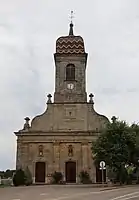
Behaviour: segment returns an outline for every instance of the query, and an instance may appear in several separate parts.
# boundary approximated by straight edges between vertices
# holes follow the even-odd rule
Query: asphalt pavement
[[[111,188],[94,188],[90,186],[89,187],[85,187],[65,185],[57,185],[59,186],[53,185],[49,185],[44,186],[34,186],[22,187],[18,187],[0,188],[0,200],[139,200],[139,186],[135,186]]]

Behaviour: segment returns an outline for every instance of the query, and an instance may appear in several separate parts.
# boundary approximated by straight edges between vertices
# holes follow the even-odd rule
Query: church
[[[93,183],[99,182],[99,178],[98,174],[99,168],[95,165],[91,149],[92,141],[96,139],[108,121],[108,118],[103,115],[98,114],[94,109],[93,93],[89,94],[89,98],[87,98],[86,85],[86,77],[87,57],[88,55],[85,50],[84,39],[80,36],[74,36],[73,25],[71,21],[68,35],[59,37],[56,42],[56,50],[54,54],[55,66],[55,85],[54,98],[53,102],[51,93],[47,95],[47,104],[46,109],[43,114],[41,114],[35,117],[30,121],[29,117],[25,117],[25,123],[22,130],[15,132],[17,139],[16,168],[20,168],[25,169],[27,166],[30,170],[34,183],[47,183],[51,174],[55,172],[60,172],[63,174],[63,178],[66,183],[80,183],[79,174],[83,169],[88,172]]]

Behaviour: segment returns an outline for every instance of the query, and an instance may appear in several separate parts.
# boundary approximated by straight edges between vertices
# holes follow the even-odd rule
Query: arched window
[[[70,80],[75,80],[75,68],[74,64],[68,64],[66,67],[66,80],[72,81]]]

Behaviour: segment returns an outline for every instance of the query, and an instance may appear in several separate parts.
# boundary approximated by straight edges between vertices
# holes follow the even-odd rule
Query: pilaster
[[[83,170],[88,171],[88,142],[86,141],[82,143],[82,168]]]
[[[54,160],[53,159],[54,164],[54,171],[59,171],[60,169],[60,143],[58,142],[54,142],[53,145],[53,150],[54,156],[53,154]]]

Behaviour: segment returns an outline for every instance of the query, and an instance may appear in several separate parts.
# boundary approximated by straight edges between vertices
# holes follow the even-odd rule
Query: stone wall
[[[23,169],[25,169],[27,165],[28,166],[32,174],[33,179],[35,179],[35,166],[36,162],[45,162],[46,164],[46,179],[47,181],[47,176],[55,171],[61,171],[65,178],[65,163],[68,161],[75,161],[76,163],[77,181],[79,181],[78,176],[81,170],[85,170],[88,171],[92,179],[95,180],[95,173],[93,165],[92,155],[90,147],[91,147],[91,143],[85,142],[87,141],[77,142],[56,142],[46,143],[44,142],[40,144],[43,145],[43,156],[39,156],[39,151],[38,151],[40,143],[39,141],[34,143],[29,142],[25,141],[27,142],[20,143],[21,147],[21,148],[17,150],[19,151],[20,155],[20,162]],[[73,149],[73,155],[71,156],[68,155],[68,149],[69,145],[72,145]],[[23,138],[27,140],[26,136]]]
[[[62,131],[66,131],[70,130],[75,131],[87,131],[85,132],[92,131],[100,130],[104,127],[105,123],[109,120],[104,116],[100,115],[96,113],[93,107],[93,105],[88,103],[89,104],[48,104],[47,110],[41,115],[34,118],[32,121],[30,130],[35,131],[58,131],[58,132]]]

